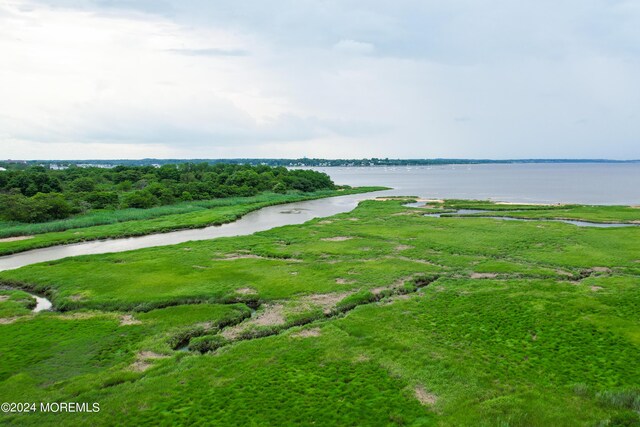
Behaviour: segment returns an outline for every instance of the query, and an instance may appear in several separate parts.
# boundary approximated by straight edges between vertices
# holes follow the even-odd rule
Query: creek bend
[[[194,229],[187,229],[163,233],[158,233],[137,237],[90,241],[72,244],[55,246],[27,251],[0,257],[0,271],[14,269],[41,262],[51,261],[74,256],[121,252],[145,248],[177,244],[192,241],[247,235],[281,226],[301,224],[314,218],[330,216],[351,211],[363,200],[376,198],[381,192],[375,192],[325,198],[270,206],[248,213],[236,221],[220,225]]]

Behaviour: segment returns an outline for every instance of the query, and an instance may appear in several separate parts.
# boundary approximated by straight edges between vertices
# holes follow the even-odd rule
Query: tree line
[[[108,169],[94,167],[88,168],[72,167],[62,170],[53,170],[38,166],[0,171],[0,216],[1,220],[33,223],[65,218],[94,209],[148,208],[185,201],[255,195],[264,192],[285,193],[293,191],[306,192],[336,188],[327,174],[309,170],[290,170],[284,167],[257,166],[234,164],[183,163],[179,164],[166,164],[159,167],[149,166],[118,166]]]

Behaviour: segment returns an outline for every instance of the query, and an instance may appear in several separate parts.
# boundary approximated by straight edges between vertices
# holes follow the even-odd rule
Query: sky
[[[640,159],[640,1],[636,0],[255,0],[67,0],[45,1],[0,0],[0,158],[23,159],[195,158],[295,158],[302,157],[341,158],[589,158]]]

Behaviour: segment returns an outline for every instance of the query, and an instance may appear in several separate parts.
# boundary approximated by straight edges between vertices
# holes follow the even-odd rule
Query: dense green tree
[[[160,200],[150,192],[146,190],[139,190],[141,191],[136,191],[126,194],[123,198],[123,207],[132,208],[138,208],[143,209],[152,207],[158,205]]]
[[[119,166],[109,169],[94,167],[87,168],[72,166],[63,170],[52,170],[39,166],[20,165],[6,171],[0,171],[0,219],[25,222],[36,222],[62,218],[91,209],[146,208],[183,201],[255,195],[265,191],[284,193],[291,191],[309,192],[324,189],[333,189],[334,185],[330,178],[325,174],[309,170],[289,170],[284,167],[221,163],[212,164],[204,163],[194,163],[166,164],[160,167],[146,166]]]
[[[94,180],[89,177],[82,177],[76,179],[72,181],[70,186],[73,191],[80,192],[90,192],[95,190],[96,184]]]
[[[113,191],[104,191],[100,192],[91,192],[86,195],[85,199],[91,206],[93,208],[97,209],[114,208],[118,206],[119,202],[118,194]]]

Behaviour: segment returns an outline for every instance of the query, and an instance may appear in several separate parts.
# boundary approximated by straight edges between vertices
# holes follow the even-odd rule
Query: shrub
[[[220,335],[203,335],[205,336],[196,337],[191,340],[188,347],[190,351],[197,351],[203,354],[207,352],[214,351],[219,348],[230,343],[227,339]]]
[[[342,300],[336,305],[336,311],[340,312],[344,312],[350,310],[359,305],[367,304],[372,302],[376,300],[376,296],[372,293],[370,291],[364,290],[351,295],[346,297]]]
[[[185,328],[177,332],[171,337],[169,338],[168,343],[171,348],[175,350],[188,344],[191,340],[193,338],[205,335],[206,331],[203,327],[199,326],[191,327]]]
[[[124,196],[123,201],[124,207],[133,208],[139,208],[143,209],[153,207],[159,203],[158,199],[151,192],[144,190],[139,191],[135,191]]]
[[[287,190],[286,186],[283,183],[279,182],[273,186],[272,190],[274,193],[285,194]]]
[[[640,389],[632,389],[628,390],[608,390],[597,394],[596,396],[598,400],[607,405],[617,408],[634,410],[640,412]]]

